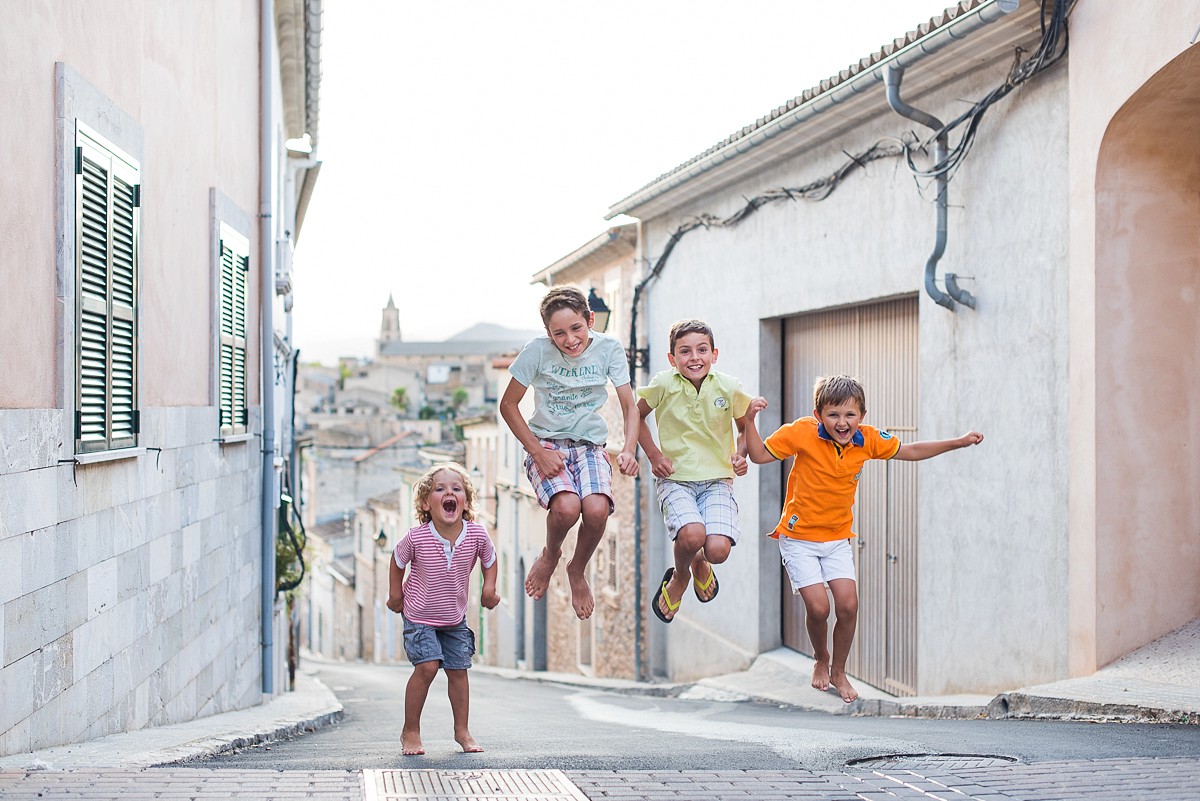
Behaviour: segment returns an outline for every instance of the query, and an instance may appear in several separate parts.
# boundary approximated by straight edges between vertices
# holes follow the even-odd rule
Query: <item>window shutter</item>
[[[76,239],[77,264],[76,429],[76,452],[90,452],[135,446],[138,430],[136,395],[138,231],[139,223],[137,166],[116,154],[113,148],[82,131],[77,134]]]
[[[220,245],[220,278],[219,409],[220,431],[221,436],[243,433],[247,430],[246,331],[247,307],[247,274],[249,266],[249,241],[222,225]]]

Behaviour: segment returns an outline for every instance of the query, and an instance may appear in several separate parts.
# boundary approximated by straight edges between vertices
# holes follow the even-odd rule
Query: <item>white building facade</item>
[[[251,706],[286,689],[286,620],[275,590],[275,543],[279,504],[290,472],[291,253],[315,175],[320,3],[237,0],[212,4],[168,4],[125,0],[102,4],[30,3],[0,35],[7,66],[0,78],[6,194],[0,225],[8,243],[0,262],[0,363],[9,376],[0,389],[0,716],[0,754],[12,754]],[[289,156],[288,139],[305,141],[303,157]]]
[[[1183,3],[1152,16],[1127,4],[1079,3],[1071,18],[1070,54],[992,106],[978,128],[973,147],[949,180],[944,250],[934,267],[933,293],[926,290],[926,265],[937,248],[937,188],[930,179],[914,179],[901,158],[871,156],[871,147],[933,132],[889,107],[883,77],[888,64],[905,67],[898,93],[903,101],[947,121],[1006,81],[1018,46],[1027,56],[1039,47],[1039,3],[968,0],[617,203],[609,211],[638,217],[647,268],[638,345],[650,348],[651,364],[638,383],[666,366],[666,330],[677,318],[701,317],[714,326],[721,367],[771,403],[758,420],[761,433],[812,411],[811,383],[821,373],[857,374],[867,387],[867,422],[892,430],[901,440],[953,438],[974,427],[987,435],[984,445],[914,465],[876,464],[863,475],[856,512],[861,610],[851,673],[895,694],[991,692],[1084,674],[1200,616],[1198,460],[1177,445],[1196,436],[1197,291],[1200,287],[1200,219],[1195,82],[1181,78],[1200,58],[1181,31],[1194,29],[1200,3]],[[806,650],[799,603],[784,589],[776,544],[763,536],[778,522],[785,473],[770,464],[735,482],[744,536],[722,571],[719,603],[685,606],[672,625],[649,630],[655,671],[677,680],[738,669],[780,643]],[[660,519],[650,512],[651,577],[669,557]],[[1141,416],[1164,402],[1169,409],[1158,427]],[[831,192],[813,183],[849,168]],[[671,239],[699,219],[708,223]]]

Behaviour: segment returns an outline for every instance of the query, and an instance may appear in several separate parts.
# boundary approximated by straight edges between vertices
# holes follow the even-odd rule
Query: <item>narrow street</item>
[[[471,731],[487,751],[481,754],[462,754],[453,740],[444,678],[436,680],[422,719],[426,756],[402,757],[399,745],[407,667],[317,662],[318,677],[337,694],[347,710],[343,723],[293,740],[247,749],[201,763],[209,767],[287,770],[425,769],[454,770],[555,768],[566,771],[842,771],[852,761],[897,754],[963,754],[960,764],[979,764],[1032,766],[1050,762],[1182,758],[1200,767],[1200,727],[1146,724],[1103,724],[1059,721],[894,719],[829,715],[760,704],[705,699],[634,696],[503,678],[477,669],[471,672]]]

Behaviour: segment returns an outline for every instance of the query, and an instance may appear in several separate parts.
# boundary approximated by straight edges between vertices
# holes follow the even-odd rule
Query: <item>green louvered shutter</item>
[[[85,453],[136,446],[139,423],[137,405],[137,289],[140,189],[137,164],[81,126],[76,138],[77,314],[76,450]]]
[[[247,429],[246,346],[247,303],[247,284],[249,265],[249,241],[222,224],[220,247],[220,277],[219,412],[221,436],[245,433]]]

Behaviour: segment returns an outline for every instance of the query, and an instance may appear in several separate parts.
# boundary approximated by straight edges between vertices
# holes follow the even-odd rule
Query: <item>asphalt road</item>
[[[506,678],[471,670],[471,730],[486,752],[463,755],[454,741],[444,675],[435,680],[423,717],[424,757],[403,757],[399,744],[408,667],[312,662],[320,679],[336,693],[346,709],[343,723],[292,740],[252,748],[193,764],[217,768],[264,768],[287,770],[390,768],[459,770],[464,769],[657,770],[840,770],[851,760],[891,754],[955,754],[1007,756],[1025,763],[1143,757],[1200,757],[1200,726],[1042,721],[956,721],[828,715],[763,704],[625,695]]]

